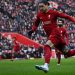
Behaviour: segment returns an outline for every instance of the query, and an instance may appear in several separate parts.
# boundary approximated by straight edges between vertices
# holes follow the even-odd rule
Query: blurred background
[[[18,35],[18,36],[20,35],[26,39],[27,37],[29,41],[29,37],[32,41],[33,39],[35,43],[39,45],[44,45],[47,40],[46,34],[45,33],[43,29],[42,30],[42,25],[39,25],[38,29],[32,34],[31,39],[28,35],[28,32],[31,28],[36,17],[36,15],[38,11],[38,2],[41,0],[0,0],[0,55],[1,55],[0,59],[4,59],[8,58],[8,59],[12,58],[12,53],[11,55],[12,51],[14,42],[11,40],[14,38],[12,37],[16,37],[16,40],[18,44],[17,47],[20,47],[17,53],[16,52],[14,58],[22,58],[26,59],[33,58],[39,58],[43,57],[43,50],[40,46],[40,48],[35,46],[34,44],[32,45],[31,46],[29,42],[29,45],[25,43],[24,42],[28,42],[26,41],[23,42],[23,40],[22,41],[22,43],[20,39],[21,38],[22,40],[21,36],[20,38],[19,36],[18,38],[15,36],[11,37],[13,36],[10,34],[14,34],[17,33]],[[49,8],[53,9],[54,10],[58,10],[59,12],[63,12],[71,16],[75,17],[75,0],[48,0],[50,4]],[[69,48],[71,49],[75,49],[75,24],[72,22],[68,20],[64,20],[64,25],[67,30],[67,32],[69,36]],[[53,55],[53,58],[55,58],[55,55]],[[9,34],[6,36],[4,35]],[[54,52],[53,54],[55,54]]]

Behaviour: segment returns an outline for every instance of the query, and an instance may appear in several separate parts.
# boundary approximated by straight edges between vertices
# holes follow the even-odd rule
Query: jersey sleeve
[[[57,17],[59,17],[63,18],[68,19],[75,23],[75,18],[68,15],[67,14],[56,11],[55,12]]]
[[[39,13],[36,18],[32,27],[32,29],[34,32],[37,28],[40,22]]]

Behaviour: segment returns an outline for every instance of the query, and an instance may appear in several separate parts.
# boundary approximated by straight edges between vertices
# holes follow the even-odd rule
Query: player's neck
[[[49,10],[48,9],[43,12],[43,13],[47,13]]]

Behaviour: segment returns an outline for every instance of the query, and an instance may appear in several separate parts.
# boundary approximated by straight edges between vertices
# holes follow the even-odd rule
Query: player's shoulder
[[[55,11],[53,9],[49,9],[48,12],[51,13]]]
[[[43,14],[43,13],[44,12],[38,11],[37,15],[39,16]]]
[[[48,12],[53,14],[56,13],[60,13],[56,10],[51,9],[50,8]]]
[[[66,29],[63,25],[62,30],[65,31],[66,31]]]
[[[54,10],[52,9],[47,10],[50,12],[54,12]]]

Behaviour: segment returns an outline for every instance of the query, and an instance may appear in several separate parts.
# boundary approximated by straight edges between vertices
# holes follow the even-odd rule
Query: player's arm
[[[62,13],[55,11],[57,17],[59,17],[63,18],[68,19],[75,23],[75,18],[68,15],[64,13]]]
[[[37,28],[40,22],[40,19],[38,15],[35,21],[33,27],[32,25],[32,30],[35,31],[36,31]]]
[[[40,19],[38,14],[37,16],[32,27],[32,28],[28,33],[29,36],[31,36],[31,34],[35,31],[36,31],[37,28],[40,22]]]

